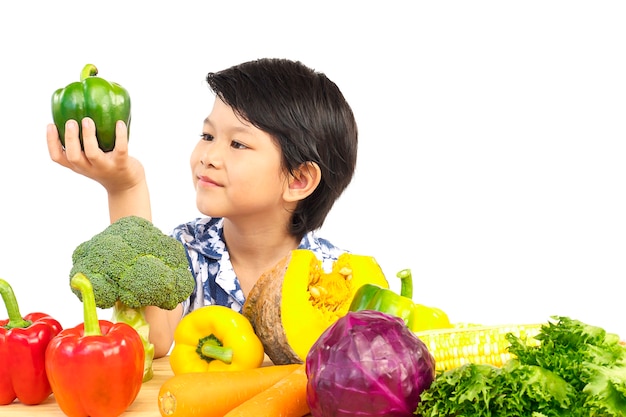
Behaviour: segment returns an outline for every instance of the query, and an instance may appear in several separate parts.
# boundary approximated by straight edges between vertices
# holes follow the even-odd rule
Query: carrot
[[[164,382],[160,388],[158,396],[158,405],[161,416],[166,417],[221,417],[235,407],[262,391],[266,389],[301,366],[301,364],[289,364],[287,365],[272,365],[246,370],[197,372],[174,375]]]
[[[281,379],[270,387],[262,391],[225,414],[224,417],[302,417],[308,415],[310,412],[306,397],[307,381],[307,376],[305,370],[305,365],[301,364],[297,369]]]

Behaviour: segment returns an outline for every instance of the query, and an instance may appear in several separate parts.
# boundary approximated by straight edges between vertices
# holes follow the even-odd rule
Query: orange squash
[[[309,250],[298,249],[293,251],[273,268],[262,275],[250,292],[244,305],[242,312],[249,320],[263,344],[265,352],[275,365],[304,362],[311,347],[323,332],[340,317],[347,313],[353,297],[358,288],[365,283],[375,284],[388,289],[388,283],[379,265],[373,257],[347,253],[343,254],[334,262],[330,271],[326,271],[313,252]]]

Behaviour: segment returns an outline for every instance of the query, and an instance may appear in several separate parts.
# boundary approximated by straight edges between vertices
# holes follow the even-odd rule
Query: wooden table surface
[[[154,376],[151,380],[144,383],[136,399],[122,416],[127,417],[161,417],[158,407],[158,393],[162,385],[167,379],[173,375],[169,363],[169,357],[165,357],[154,360],[153,365]],[[0,416],[5,417],[31,417],[35,415],[38,417],[65,417],[65,415],[58,406],[52,394],[47,400],[40,404],[31,406],[27,406],[15,401],[11,404],[0,407]]]

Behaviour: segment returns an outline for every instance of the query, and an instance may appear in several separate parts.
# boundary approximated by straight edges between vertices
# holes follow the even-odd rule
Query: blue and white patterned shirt
[[[188,299],[183,302],[183,315],[203,306],[215,304],[229,307],[241,313],[245,298],[230,260],[228,251],[223,238],[223,218],[204,217],[178,226],[170,234],[182,243],[188,256],[190,268],[196,282],[195,290]],[[325,239],[317,237],[312,231],[304,236],[298,248],[312,250],[321,261],[324,268],[328,270],[341,253],[347,252],[338,248]]]

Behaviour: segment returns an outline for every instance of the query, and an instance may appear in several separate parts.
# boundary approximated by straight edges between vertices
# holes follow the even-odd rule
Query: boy
[[[343,251],[313,233],[321,227],[334,203],[350,183],[355,170],[357,151],[357,127],[352,110],[336,85],[324,75],[298,62],[285,59],[259,59],[208,74],[206,81],[215,95],[214,108],[204,121],[200,139],[191,154],[190,163],[198,210],[206,216],[180,225],[171,232],[185,247],[197,286],[190,298],[171,311],[150,307],[145,309],[156,358],[166,355],[171,347],[176,326],[184,314],[204,305],[221,304],[240,312],[246,296],[261,275],[294,249],[310,249],[323,261],[335,260]],[[65,150],[61,145],[56,127],[51,123],[47,129],[47,140],[50,156],[53,161],[101,184],[107,192],[111,222],[128,215],[136,215],[151,220],[151,206],[144,168],[138,160],[128,155],[127,128],[123,122],[116,123],[116,148],[107,154],[98,148],[93,120],[86,118],[81,121],[69,121],[66,126]],[[82,123],[84,152],[78,138],[78,122]]]

